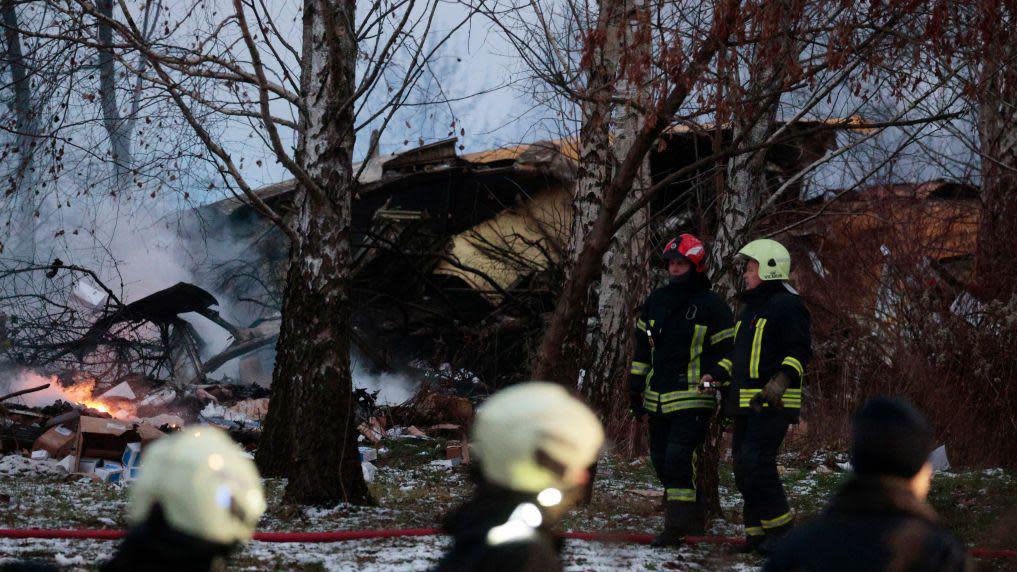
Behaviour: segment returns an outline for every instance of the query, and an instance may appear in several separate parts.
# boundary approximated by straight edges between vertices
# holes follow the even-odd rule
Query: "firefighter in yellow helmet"
[[[802,383],[805,370],[812,355],[809,313],[797,293],[788,283],[791,265],[790,254],[784,246],[773,240],[761,239],[750,242],[738,253],[747,259],[743,275],[745,288],[738,296],[742,305],[735,324],[734,345],[732,353],[700,381],[704,389],[718,383],[724,388],[724,413],[734,418],[732,449],[736,484],[744,499],[743,514],[749,548],[765,553],[793,526],[794,517],[777,471],[777,455],[790,424],[797,423],[802,404]]]
[[[452,548],[436,566],[436,571],[476,571],[493,572],[525,570],[535,572],[560,570],[559,545],[551,531],[566,509],[580,497],[589,478],[589,468],[596,458],[604,439],[602,426],[592,411],[559,385],[545,382],[525,382],[502,390],[490,397],[479,409],[472,431],[472,450],[479,465],[477,489],[469,500],[446,518],[443,529],[453,537]]]
[[[250,539],[266,505],[260,477],[254,464],[224,431],[206,426],[191,426],[177,433],[161,438],[145,450],[138,480],[131,489],[128,520],[132,527],[113,559],[103,566],[102,571],[203,571],[223,569],[228,556]]]

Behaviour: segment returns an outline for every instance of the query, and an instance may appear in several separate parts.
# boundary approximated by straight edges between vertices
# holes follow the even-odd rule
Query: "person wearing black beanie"
[[[824,513],[808,524],[793,531],[775,550],[763,568],[763,572],[862,571],[965,572],[975,570],[964,546],[939,524],[937,514],[925,501],[931,484],[932,466],[928,459],[933,447],[933,429],[922,414],[904,400],[885,397],[874,397],[866,402],[853,418],[851,457],[854,474],[836,494]]]

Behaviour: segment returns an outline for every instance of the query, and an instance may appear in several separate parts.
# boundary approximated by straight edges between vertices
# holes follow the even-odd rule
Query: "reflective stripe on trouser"
[[[782,532],[793,524],[793,515],[777,470],[776,457],[790,422],[787,415],[779,412],[765,412],[758,414],[753,413],[735,418],[732,445],[732,451],[736,484],[744,499],[743,514],[747,536],[757,535],[761,528],[765,534]]]
[[[665,500],[694,503],[696,499],[696,476],[695,463],[697,455],[706,438],[711,411],[691,410],[668,416],[652,416],[649,420],[650,455],[655,471],[665,490]]]

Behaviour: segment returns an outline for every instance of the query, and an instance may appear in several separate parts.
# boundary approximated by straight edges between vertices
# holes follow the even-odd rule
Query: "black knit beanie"
[[[883,475],[910,478],[917,474],[926,461],[933,448],[933,432],[931,426],[922,414],[904,400],[879,396],[869,399],[853,417],[853,442],[851,452],[851,462],[856,473],[862,475]]]

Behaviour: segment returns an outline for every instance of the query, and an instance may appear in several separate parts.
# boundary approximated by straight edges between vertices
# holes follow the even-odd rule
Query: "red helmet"
[[[665,260],[678,259],[684,259],[691,263],[697,272],[703,272],[705,268],[706,251],[702,242],[696,237],[690,234],[682,234],[667,243],[662,252],[662,256]]]

